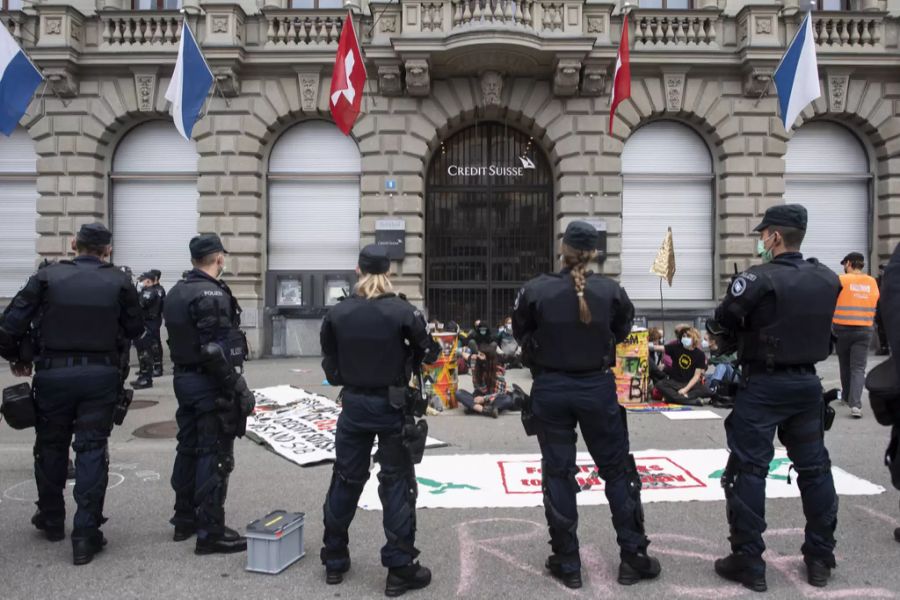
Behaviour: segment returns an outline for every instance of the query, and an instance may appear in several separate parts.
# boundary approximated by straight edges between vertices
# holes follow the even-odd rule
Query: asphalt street
[[[226,509],[228,524],[239,529],[274,509],[306,512],[306,557],[277,576],[245,572],[245,555],[195,557],[192,542],[174,543],[169,523],[174,495],[169,486],[175,439],[139,439],[132,434],[140,425],[173,420],[175,407],[171,376],[164,376],[153,389],[136,392],[136,399],[156,401],[154,406],[132,411],[111,438],[110,486],[105,511],[110,520],[103,528],[110,545],[88,566],[72,566],[70,541],[47,543],[29,523],[36,494],[32,476],[33,430],[18,432],[0,423],[0,596],[7,599],[252,598],[373,598],[382,596],[385,574],[377,553],[383,541],[380,512],[359,510],[351,530],[352,569],[341,586],[326,586],[318,555],[322,533],[322,504],[332,472],[329,465],[300,468],[245,438],[236,443],[236,468],[231,479]],[[434,582],[428,589],[407,594],[411,598],[489,598],[514,595],[520,600],[555,598],[732,598],[753,596],[752,592],[719,579],[712,570],[712,560],[728,552],[724,502],[656,502],[645,506],[650,549],[663,562],[662,578],[624,589],[615,583],[618,554],[607,506],[582,507],[579,531],[585,568],[585,588],[576,592],[563,588],[545,574],[542,567],[549,550],[542,508],[512,509],[432,509],[419,511],[417,545],[422,551],[420,560],[434,571]],[[891,534],[900,524],[897,491],[892,488],[882,459],[889,433],[866,412],[863,420],[852,420],[843,404],[827,440],[834,465],[887,488],[881,495],[841,497],[838,536],[838,567],[828,588],[821,590],[807,586],[800,554],[803,520],[799,498],[768,500],[769,598],[900,598],[900,547]],[[515,413],[495,420],[454,411],[429,418],[431,434],[450,444],[430,454],[536,453],[536,440],[525,436]],[[672,422],[657,414],[631,414],[629,422],[633,450],[724,448],[723,421]],[[337,389],[323,385],[317,358],[249,362],[246,377],[253,388],[290,383],[335,398]],[[837,366],[834,357],[820,368],[826,387],[836,384]],[[512,378],[528,387],[527,373],[518,369]],[[8,371],[0,376],[0,388],[15,383]],[[75,506],[68,491],[69,523]],[[870,367],[882,359],[870,357]]]

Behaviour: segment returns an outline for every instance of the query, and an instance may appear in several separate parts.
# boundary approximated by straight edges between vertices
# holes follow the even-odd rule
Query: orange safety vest
[[[859,273],[840,274],[842,290],[838,298],[833,320],[834,324],[848,326],[873,327],[876,306],[880,295],[876,280],[867,274]]]

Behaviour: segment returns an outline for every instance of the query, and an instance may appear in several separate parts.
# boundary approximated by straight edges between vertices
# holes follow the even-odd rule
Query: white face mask
[[[709,343],[707,340],[703,340],[701,343],[703,349],[708,349],[709,347]]]
[[[691,348],[693,341],[691,337],[684,337],[680,339],[682,344],[685,348],[689,349]]]

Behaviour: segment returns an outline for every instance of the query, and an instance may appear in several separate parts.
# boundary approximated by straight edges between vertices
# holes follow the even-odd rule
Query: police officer
[[[162,344],[160,336],[160,332],[162,325],[162,315],[166,292],[160,281],[161,275],[161,271],[157,269],[151,269],[148,273],[152,276],[153,280],[152,288],[160,299],[160,304],[159,317],[154,325],[153,332],[153,342],[151,347],[153,362],[153,377],[161,377],[163,374],[163,367],[162,363],[163,359]]]
[[[900,244],[898,244],[893,253],[892,257],[885,270],[882,282],[881,308],[883,312],[885,331],[896,373],[895,382],[900,381]],[[886,463],[890,470],[893,484],[896,489],[900,490],[900,398],[894,397],[883,404],[884,417],[880,422],[892,424],[890,444],[886,452]],[[894,537],[896,541],[900,543],[900,528],[895,528]],[[870,399],[874,410],[876,406],[876,401],[870,392]]]
[[[237,371],[243,364],[243,339],[240,333],[240,308],[227,285],[219,279],[225,267],[225,250],[217,234],[194,236],[189,245],[193,269],[170,290],[164,308],[170,353],[174,364],[174,389],[178,404],[176,419],[178,427],[176,456],[171,481],[175,494],[174,515],[170,521],[174,528],[174,541],[184,541],[196,533],[195,554],[230,553],[246,550],[246,540],[235,531],[225,526],[224,506],[229,476],[234,467],[233,446],[235,437],[243,435],[247,416],[253,411],[254,399],[243,378]]]
[[[156,374],[156,365],[157,355],[159,355],[159,375],[162,375],[161,364],[160,331],[162,322],[164,291],[155,282],[153,272],[148,271],[142,274],[139,281],[141,288],[139,297],[144,325],[144,331],[142,335],[135,343],[139,364],[139,375],[131,384],[133,389],[144,389],[152,387],[152,379]]]
[[[528,282],[519,292],[513,314],[513,333],[523,350],[523,358],[533,374],[532,409],[541,450],[544,503],[553,554],[546,561],[547,570],[569,588],[582,587],[577,529],[576,424],[580,427],[588,449],[597,467],[597,473],[603,478],[620,549],[619,584],[628,585],[660,575],[660,562],[648,555],[640,495],[641,482],[629,444],[625,414],[617,402],[616,385],[610,369],[615,360],[615,345],[623,341],[631,330],[635,311],[625,291],[614,281],[586,270],[590,261],[596,257],[600,234],[588,222],[574,221],[566,228],[561,247],[563,271],[541,275]]]
[[[336,458],[330,487],[323,507],[325,528],[321,558],[326,570],[326,583],[339,584],[350,567],[348,530],[355,513],[359,497],[369,476],[371,450],[377,434],[379,447],[374,459],[380,464],[378,489],[384,512],[384,529],[387,540],[381,551],[382,565],[388,568],[386,596],[399,596],[408,590],[427,587],[431,580],[431,571],[414,560],[420,552],[414,547],[416,526],[415,504],[417,489],[413,463],[403,441],[404,411],[395,400],[397,393],[403,395],[414,367],[437,359],[440,348],[427,332],[423,315],[402,297],[394,294],[388,276],[390,261],[383,246],[368,245],[359,254],[357,273],[360,277],[353,295],[331,308],[323,321],[321,332],[322,367],[331,385],[342,385],[342,412],[337,424],[335,443]]]
[[[822,386],[816,375],[815,364],[827,358],[831,349],[831,321],[841,287],[838,276],[813,258],[804,260],[799,250],[807,228],[807,210],[800,204],[790,204],[771,207],[755,230],[761,234],[756,248],[764,264],[752,267],[734,279],[708,328],[722,337],[720,347],[736,346],[747,384],[737,392],[734,409],[725,422],[727,443],[731,453],[721,481],[725,491],[732,554],[715,562],[716,573],[755,591],[766,591],[763,532],[765,528],[765,482],[774,452],[773,439],[776,432],[793,462],[807,522],[802,550],[810,585],[824,587],[835,564],[834,551],[838,504],[831,472],[831,463],[824,443]]]
[[[141,334],[142,326],[136,291],[124,273],[109,263],[111,234],[101,223],[83,225],[71,245],[77,256],[72,260],[61,260],[38,270],[15,297],[0,323],[0,355],[11,361],[14,375],[29,376],[32,369],[31,357],[22,356],[24,337],[33,323],[35,408],[37,417],[35,448],[35,476],[38,492],[37,511],[31,521],[51,542],[64,539],[65,507],[63,493],[67,476],[68,446],[74,437],[76,476],[74,495],[77,507],[72,534],[73,558],[76,565],[88,564],[107,542],[99,528],[107,519],[102,515],[108,479],[108,453],[107,446],[121,382],[119,370],[119,343],[121,337],[134,338]]]

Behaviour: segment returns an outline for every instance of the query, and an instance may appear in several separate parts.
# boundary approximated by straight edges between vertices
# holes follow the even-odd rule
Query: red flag
[[[628,15],[624,14],[622,34],[618,51],[616,64],[614,72],[612,95],[610,108],[609,131],[611,133],[613,126],[613,121],[616,108],[623,100],[630,97],[630,85],[631,81],[630,68],[628,30]]]
[[[352,16],[349,10],[341,32],[332,75],[329,104],[332,117],[339,128],[345,135],[349,135],[353,125],[359,115],[366,78],[366,72],[360,47],[353,27]]]

